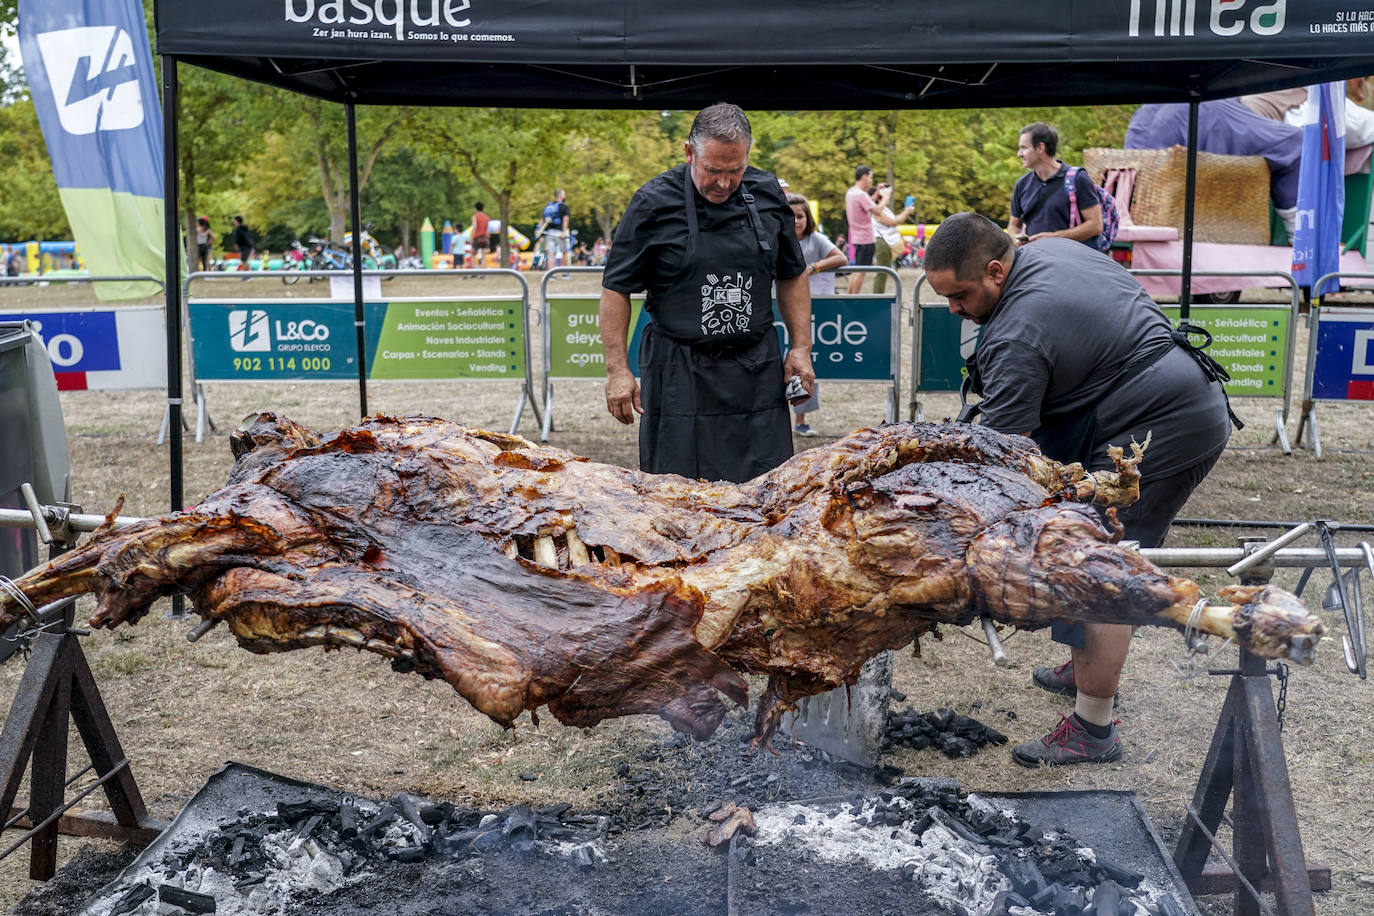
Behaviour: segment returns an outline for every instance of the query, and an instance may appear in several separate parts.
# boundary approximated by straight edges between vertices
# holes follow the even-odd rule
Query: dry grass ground
[[[136,625],[82,640],[137,779],[154,815],[171,818],[211,772],[228,759],[378,797],[404,790],[460,803],[568,800],[586,806],[615,781],[615,765],[667,733],[664,723],[643,717],[613,721],[588,731],[561,727],[552,717],[505,732],[469,708],[447,685],[395,674],[376,656],[315,650],[260,657],[239,650],[221,628],[192,646],[183,638],[191,623],[166,619],[164,606]],[[1183,642],[1174,631],[1147,629],[1137,637],[1125,675],[1120,713],[1127,754],[1117,765],[1030,772],[1013,765],[1002,748],[956,762],[930,752],[901,751],[889,759],[912,775],[949,776],[978,791],[1134,788],[1166,837],[1175,835],[1210,740],[1228,678],[1179,676]],[[1336,638],[1324,643],[1314,666],[1292,671],[1283,737],[1307,854],[1333,867],[1334,888],[1316,899],[1323,916],[1374,913],[1374,756],[1370,733],[1371,687],[1346,672]],[[1325,459],[1267,448],[1274,401],[1241,401],[1238,410],[1249,423],[1184,511],[1193,517],[1374,522],[1374,480],[1369,473],[1374,421],[1369,405],[1321,405]],[[949,706],[974,715],[1022,742],[1051,728],[1068,703],[1030,687],[1030,668],[1062,656],[1044,634],[1018,634],[1006,640],[1012,666],[996,669],[971,633],[950,630],[941,643],[926,641],[920,659],[901,652],[894,681],[918,710]],[[167,450],[154,442],[164,398],[158,392],[76,393],[63,394],[77,501],[89,511],[105,511],[120,492],[126,494],[125,515],[156,514],[167,507]],[[220,486],[231,463],[225,436],[241,416],[269,407],[322,430],[357,419],[356,385],[207,385],[210,407],[221,427],[202,444],[186,441],[186,491],[189,502]],[[508,428],[516,398],[515,385],[371,384],[372,411],[431,414],[491,428]],[[599,460],[634,463],[634,434],[605,415],[599,384],[561,383],[552,443]],[[878,387],[829,385],[813,422],[826,436],[881,421],[883,396]],[[32,887],[23,852],[0,863],[0,907],[8,909]],[[1170,545],[1227,546],[1240,531],[1181,526],[1171,535]],[[0,665],[0,716],[20,684],[23,662]],[[923,398],[927,417],[945,417],[955,410],[951,396]],[[62,859],[68,860],[85,842],[63,838]],[[300,285],[265,293],[318,294],[322,289]],[[1314,606],[1329,577],[1317,576],[1307,602]],[[1210,593],[1224,582],[1217,574],[1201,575]],[[40,301],[83,299],[70,289]],[[521,432],[533,438],[537,432],[528,411]],[[1219,897],[1205,905],[1210,912],[1228,911]],[[1325,615],[1333,633],[1344,628],[1335,615]],[[259,283],[244,283],[242,295],[257,295]],[[1279,581],[1291,587],[1297,575],[1280,571]],[[83,756],[73,734],[73,760]],[[1235,663],[1230,650],[1215,661]]]

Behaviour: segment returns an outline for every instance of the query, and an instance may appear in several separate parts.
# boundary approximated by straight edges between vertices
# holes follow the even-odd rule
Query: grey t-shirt
[[[1171,343],[1169,321],[1130,274],[1105,255],[1068,239],[1046,238],[1018,249],[1000,300],[985,328],[975,357],[983,384],[983,424],[1002,432],[1026,434],[1040,428],[1042,415],[1096,405],[1097,426],[1090,468],[1111,468],[1105,447],[1152,438],[1141,467],[1143,477],[1158,478],[1179,472],[1222,451],[1231,429],[1220,385],[1209,382],[1189,356]],[[1109,391],[1114,379],[1127,364],[1163,351],[1165,355],[1129,381]]]
[[[799,239],[804,260],[808,265],[825,259],[836,246],[819,230]],[[829,296],[835,294],[835,273],[830,271],[809,275],[810,292],[812,296]]]

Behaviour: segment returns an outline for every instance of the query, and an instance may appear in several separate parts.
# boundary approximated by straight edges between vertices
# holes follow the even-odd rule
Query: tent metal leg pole
[[[179,171],[178,124],[179,94],[177,60],[174,56],[162,55],[163,152],[164,158],[163,181],[164,185],[165,309],[167,376],[167,432],[169,447],[170,510],[177,513],[184,508],[182,403],[183,395],[182,366],[182,313],[180,295],[183,255],[179,227]],[[185,598],[179,594],[172,597],[171,617],[178,618],[185,615]]]
[[[364,251],[360,213],[360,197],[356,129],[356,108],[351,100],[345,103],[349,168],[350,214],[353,241],[352,253],[354,289],[355,333],[359,382],[360,417],[368,416],[367,391],[367,366],[362,272]]]
[[[1189,98],[1185,184],[1185,204],[1182,261],[1182,274],[1180,282],[1180,321],[1187,321],[1190,313],[1192,269],[1194,233],[1199,109],[1201,103],[1195,91]]]
[[[541,442],[548,442],[553,424],[553,387],[551,383],[547,381],[545,383],[545,395],[544,414],[541,432]]]

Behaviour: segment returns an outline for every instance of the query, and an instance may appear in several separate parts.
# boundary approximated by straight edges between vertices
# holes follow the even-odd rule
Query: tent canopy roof
[[[1087,104],[1220,98],[1374,72],[1374,0],[1052,0],[936,2],[929,0],[754,0],[699,0],[679,4],[640,0],[500,0],[238,0],[231,12],[207,17],[204,5],[178,0],[157,0],[158,51],[196,65],[323,98],[367,104],[601,108],[690,108],[727,98],[746,107],[820,109],[1009,106],[1035,104]]]

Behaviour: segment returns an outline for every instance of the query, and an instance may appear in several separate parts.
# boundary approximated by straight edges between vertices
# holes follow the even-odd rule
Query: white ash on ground
[[[1069,835],[1037,826],[972,794],[960,799],[956,792],[924,785],[895,787],[872,798],[828,802],[772,804],[755,811],[757,832],[750,842],[756,846],[804,850],[827,862],[861,862],[875,871],[900,871],[931,899],[952,914],[1030,916],[1101,911],[1130,916],[1167,916],[1184,912],[1171,895],[1142,876],[1110,863]]]

